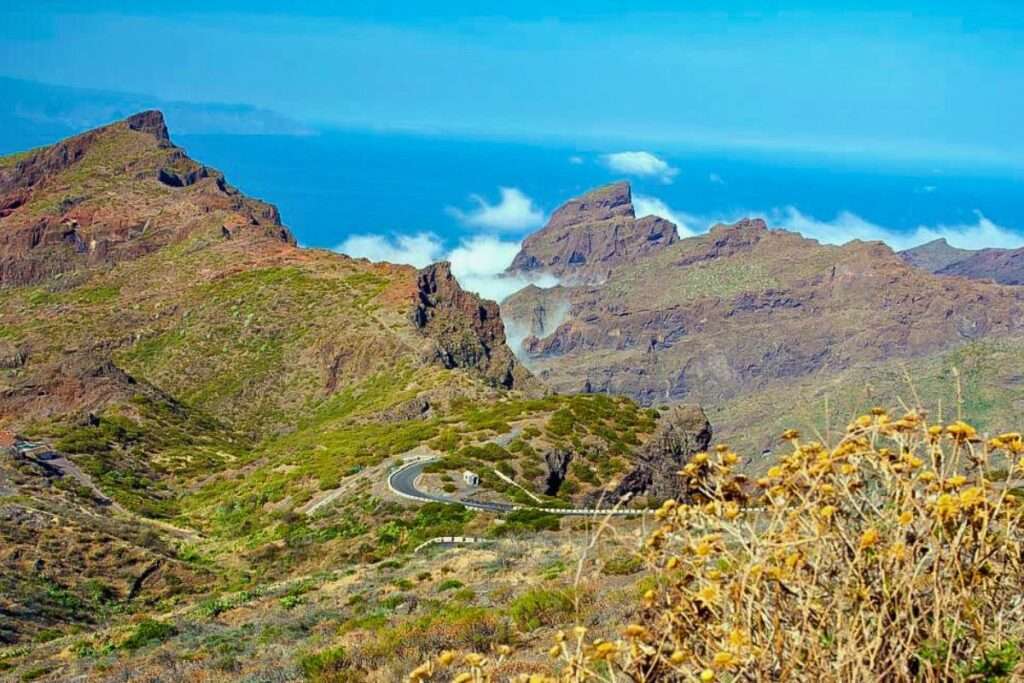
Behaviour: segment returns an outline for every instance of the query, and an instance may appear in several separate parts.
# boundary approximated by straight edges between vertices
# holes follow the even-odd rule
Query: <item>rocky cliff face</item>
[[[670,222],[655,216],[636,218],[629,183],[620,182],[597,189],[570,201],[556,211],[546,226],[526,239],[510,267],[509,272],[525,272],[542,271],[573,280],[600,280],[615,266],[643,257],[678,241],[676,226]]]
[[[494,384],[506,388],[536,388],[536,384],[525,369],[520,365],[506,343],[504,328],[497,303],[463,290],[452,274],[450,264],[443,262],[430,265],[418,272],[415,293],[415,305],[411,314],[411,321],[431,342],[426,358],[439,362],[446,368],[463,368],[477,371]]]
[[[40,149],[0,159],[0,285],[28,284],[70,270],[136,258],[214,225],[226,237],[242,235],[294,242],[273,206],[245,197],[225,182],[223,175],[188,158],[184,151],[172,144],[161,113],[149,111]]]
[[[1014,249],[989,248],[978,250],[960,249],[951,246],[943,237],[920,246],[900,252],[900,256],[909,264],[939,275],[961,277],[978,280],[987,280],[1008,285],[1024,285],[1024,248]]]
[[[697,405],[678,405],[670,409],[661,419],[656,430],[640,450],[636,458],[637,464],[613,490],[591,494],[588,500],[592,504],[604,499],[605,505],[612,505],[623,499],[631,499],[644,494],[660,501],[670,498],[681,499],[685,488],[678,471],[697,453],[707,451],[712,437],[712,427],[703,410]]]

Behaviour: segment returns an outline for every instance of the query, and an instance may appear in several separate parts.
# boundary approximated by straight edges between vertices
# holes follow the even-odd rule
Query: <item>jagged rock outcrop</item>
[[[542,271],[573,280],[600,280],[615,266],[646,256],[678,241],[678,233],[675,224],[659,217],[648,216],[637,219],[633,205],[630,184],[619,182],[592,191],[565,204],[554,213],[546,226],[526,239],[510,267],[509,272]]]
[[[588,497],[588,504],[603,503],[609,507],[626,497],[630,499],[643,495],[660,500],[681,497],[683,491],[682,480],[678,473],[694,454],[708,450],[712,435],[712,427],[701,407],[696,405],[676,405],[662,416],[657,428],[635,457],[637,464],[612,491],[591,493]]]
[[[527,370],[520,365],[506,343],[504,326],[501,319],[498,304],[463,290],[452,274],[449,262],[431,264],[418,272],[414,296],[415,304],[411,314],[412,323],[431,341],[428,357],[448,368],[463,368],[477,371],[491,383],[505,388],[536,389],[537,385]]]
[[[553,496],[557,494],[568,473],[569,466],[573,459],[573,453],[567,449],[556,448],[544,454],[544,461],[547,471],[543,482],[534,482],[542,484],[541,488],[545,495]]]
[[[171,141],[161,112],[149,111],[33,151],[0,159],[0,285],[28,284],[79,268],[137,258],[205,230],[226,232],[233,237],[243,233],[254,238],[266,238],[295,244],[274,206],[246,197],[226,183],[222,174],[191,160]]]

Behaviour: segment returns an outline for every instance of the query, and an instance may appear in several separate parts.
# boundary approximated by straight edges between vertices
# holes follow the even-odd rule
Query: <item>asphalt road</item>
[[[499,513],[506,513],[514,510],[513,505],[468,499],[459,499],[420,490],[416,486],[417,479],[423,474],[424,468],[433,461],[429,460],[424,460],[402,467],[389,475],[389,483],[391,488],[401,494],[420,500],[462,505],[469,508]]]

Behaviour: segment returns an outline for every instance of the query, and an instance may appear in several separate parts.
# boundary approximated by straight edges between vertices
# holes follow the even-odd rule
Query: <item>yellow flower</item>
[[[896,543],[889,548],[889,553],[891,558],[897,561],[902,561],[906,559],[908,555],[908,550],[905,544],[901,543]]]
[[[959,512],[959,502],[957,498],[949,494],[943,494],[936,500],[935,507],[935,513],[940,520],[945,522],[954,519]]]
[[[735,452],[729,451],[723,455],[723,462],[728,465],[733,465],[737,464],[739,460],[739,456]]]
[[[641,638],[645,636],[648,630],[644,626],[637,624],[629,624],[624,630],[625,637],[630,638]]]
[[[930,482],[936,480],[936,474],[931,471],[925,471],[920,474],[918,478],[923,482]]]
[[[469,653],[464,656],[464,663],[472,667],[479,667],[483,665],[486,660],[482,655],[475,653]]]
[[[693,455],[692,462],[698,465],[702,465],[708,462],[709,457],[706,452],[701,452]]]
[[[723,515],[727,520],[732,520],[739,516],[741,512],[740,506],[734,502],[728,502],[724,507],[723,511]]]
[[[910,525],[913,521],[913,511],[907,510],[900,514],[899,518],[899,522],[901,526],[906,526]]]
[[[782,467],[776,465],[768,469],[766,473],[767,477],[772,478],[778,478],[783,475],[783,471]]]
[[[881,537],[879,531],[873,527],[870,527],[863,532],[860,538],[859,545],[860,549],[867,549],[877,545]]]
[[[432,665],[429,661],[420,665],[410,673],[408,677],[410,681],[420,681],[432,677]]]
[[[458,675],[453,679],[452,678],[452,683],[470,683],[473,679],[473,675],[467,672],[463,672]]]
[[[512,652],[512,648],[508,645],[502,644],[497,648],[497,652],[500,656],[505,657],[509,656]]]
[[[736,661],[736,657],[732,653],[725,651],[718,651],[713,657],[712,663],[715,668],[722,669],[728,668],[735,665]]]
[[[554,645],[548,650],[548,655],[552,658],[558,658],[561,653],[561,647],[558,645]]]
[[[984,490],[977,486],[972,486],[962,491],[959,496],[959,503],[962,508],[969,509],[983,504],[986,500],[986,496]]]
[[[697,595],[699,600],[707,606],[715,605],[720,597],[720,588],[715,584],[708,584],[699,590]]]
[[[970,425],[962,421],[957,421],[950,425],[946,429],[946,433],[950,435],[956,442],[964,442],[975,439],[977,435],[976,429]]]
[[[701,672],[700,676],[700,680],[705,683],[709,683],[715,679],[715,673],[710,669],[706,669]]]
[[[831,505],[826,505],[819,510],[819,514],[825,521],[829,521],[834,515],[836,511],[835,507]]]
[[[455,657],[455,652],[448,650],[441,653],[438,657],[438,663],[442,666],[447,667],[453,662]]]
[[[674,665],[679,665],[685,662],[687,658],[684,652],[680,650],[675,650],[670,657],[670,662]]]
[[[736,649],[742,648],[749,644],[750,640],[749,635],[744,631],[737,628],[732,628],[729,634],[729,640],[730,646]]]
[[[595,650],[595,657],[604,660],[609,661],[615,658],[618,653],[618,646],[612,642],[605,641],[596,645]]]
[[[959,474],[951,477],[947,480],[947,484],[952,487],[955,488],[962,486],[967,482],[967,478],[964,476]]]
[[[800,431],[793,429],[787,429],[781,436],[782,440],[792,441],[800,438]]]

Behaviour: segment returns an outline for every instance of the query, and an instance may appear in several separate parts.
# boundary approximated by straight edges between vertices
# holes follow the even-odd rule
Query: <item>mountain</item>
[[[951,265],[964,260],[977,253],[972,250],[956,248],[950,245],[945,238],[939,238],[924,244],[899,252],[900,256],[909,264],[915,267],[934,273],[938,272]]]
[[[562,278],[577,281],[600,280],[615,266],[632,262],[656,252],[677,242],[679,238],[675,224],[656,216],[636,217],[629,183],[619,182],[592,191],[565,204],[554,213],[545,227],[527,237],[509,269],[509,273],[547,272]]]
[[[483,505],[536,504],[564,507],[596,499],[640,468],[648,475],[631,475],[630,494],[667,495],[674,481],[663,472],[690,455],[689,423],[618,397],[551,395],[508,348],[499,306],[462,289],[445,262],[418,269],[298,247],[273,205],[246,196],[173,143],[160,112],[147,111],[41,148],[0,159],[0,616],[0,642],[17,646],[0,652],[0,674],[31,645],[94,629],[100,635],[185,602],[198,609],[238,586],[270,586],[347,567],[361,572],[439,535],[519,533],[559,527],[559,518],[529,511],[509,522],[455,505],[409,503],[389,491],[389,472],[410,452],[435,459],[416,481],[436,496],[453,494]],[[675,435],[664,447],[647,441],[657,432]],[[472,489],[460,484],[468,470],[480,480]],[[699,422],[700,410],[692,407],[684,417]],[[121,649],[120,636],[106,643]]]
[[[987,280],[1008,285],[1024,285],[1024,248],[1012,249],[989,248],[977,250],[961,249],[953,247],[942,237],[925,244],[900,252],[900,256],[909,264],[936,274],[961,277],[978,280]]]
[[[901,365],[934,363],[941,367],[944,354],[987,343],[1018,345],[1024,332],[1024,290],[987,283],[940,277],[911,266],[882,243],[854,241],[836,248],[790,232],[770,229],[762,220],[747,220],[731,225],[716,225],[706,234],[674,242],[608,265],[603,280],[587,283],[569,281],[548,290],[530,287],[505,300],[501,311],[509,324],[529,329],[519,354],[535,374],[557,391],[625,394],[646,405],[692,400],[705,406],[718,434],[758,449],[770,445],[780,413],[793,419],[794,397],[807,385],[832,387],[814,400],[852,408],[871,402],[871,385],[891,384]],[[593,243],[596,224],[584,221],[577,229],[560,221],[559,243]],[[548,241],[550,226],[525,241],[516,263],[537,263],[535,243]],[[555,217],[592,203],[588,195],[565,206]],[[550,261],[558,275],[566,272],[562,261]],[[1016,379],[1012,395],[1020,395],[1020,382]],[[619,188],[615,195],[628,198],[628,190]]]

